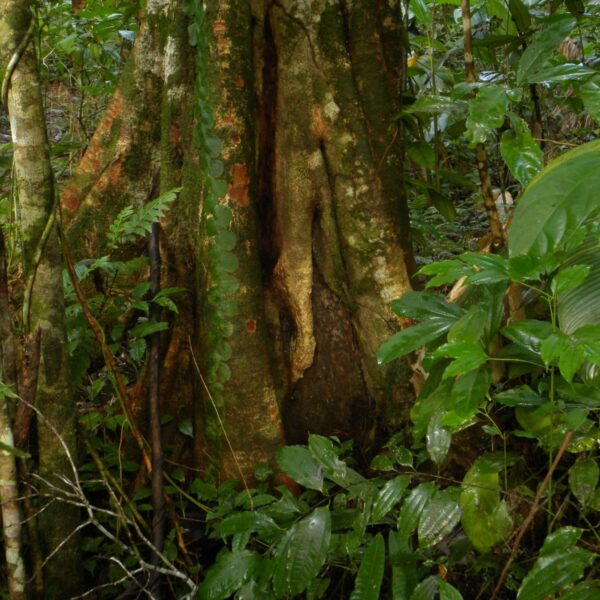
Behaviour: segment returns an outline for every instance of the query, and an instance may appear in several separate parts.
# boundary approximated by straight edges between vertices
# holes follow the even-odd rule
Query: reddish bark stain
[[[236,88],[240,89],[244,87],[245,83],[245,80],[240,76],[235,80],[235,84]]]
[[[226,31],[226,25],[224,22],[220,21],[216,21],[213,25],[213,29],[214,35],[218,38],[224,36],[224,35]]]
[[[172,145],[178,148],[181,144],[181,133],[178,127],[174,125],[170,128],[170,141]]]
[[[246,323],[246,328],[248,333],[253,334],[256,332],[257,324],[256,325],[256,320],[252,319],[248,319]]]
[[[80,205],[81,200],[78,187],[72,184],[64,188],[61,198],[61,205],[63,209],[72,213],[76,212]]]
[[[248,192],[249,179],[246,165],[242,164],[233,164],[231,171],[231,183],[228,188],[228,194],[232,201],[243,207],[248,206],[250,202]]]
[[[327,140],[329,131],[329,126],[326,121],[324,116],[320,108],[314,108],[312,112],[312,121],[311,126],[312,132],[315,138],[320,141]]]

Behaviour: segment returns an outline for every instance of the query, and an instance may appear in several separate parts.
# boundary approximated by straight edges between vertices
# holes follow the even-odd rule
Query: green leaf
[[[155,333],[169,329],[168,328],[168,323],[161,321],[162,322],[144,321],[133,327],[129,334],[131,338],[146,337]]]
[[[444,581],[440,580],[439,583],[440,600],[463,600],[463,596],[455,587],[448,583]]]
[[[399,540],[403,543],[407,543],[410,536],[417,527],[420,517],[425,507],[434,495],[436,488],[434,484],[430,482],[419,484],[409,495],[404,501],[401,508],[397,524],[398,536]]]
[[[278,451],[276,459],[278,465],[282,470],[285,473],[295,481],[306,488],[322,491],[323,487],[323,471],[321,467],[307,448],[303,446],[285,446]]]
[[[571,531],[567,532],[566,543],[555,544],[554,540],[563,535],[563,531],[559,529],[548,537],[538,559],[533,568],[525,577],[517,594],[517,600],[544,600],[555,595],[560,590],[581,578],[585,569],[593,562],[595,556],[592,552],[573,546],[580,534],[575,536],[571,536]],[[576,531],[572,528],[562,528]]]
[[[421,321],[422,320],[439,319],[443,321],[453,323],[465,312],[462,308],[452,303],[448,303],[442,296],[430,293],[410,291],[406,293],[399,299],[392,302],[391,307],[394,312],[399,316]]]
[[[440,422],[443,415],[437,412],[430,420],[427,431],[426,438],[427,450],[432,461],[439,466],[445,458],[449,449],[451,441],[451,433],[441,425]]]
[[[319,435],[311,434],[309,437],[309,449],[312,454],[322,466],[325,476],[341,486],[346,488],[365,481],[361,475],[352,469],[348,467],[344,461],[338,458],[339,451],[330,439]]]
[[[570,345],[568,337],[561,332],[559,331],[553,333],[540,344],[540,354],[546,366],[550,365],[553,362],[563,353],[569,349]]]
[[[600,596],[600,581],[596,580],[591,580],[579,583],[560,596],[560,600],[597,600]]]
[[[533,73],[524,83],[529,84],[545,84],[545,85],[567,81],[575,81],[589,78],[597,72],[595,70],[573,63],[565,63],[560,65],[551,66]]]
[[[379,532],[372,540],[366,550],[361,562],[355,581],[355,585],[350,597],[351,600],[379,600],[380,596],[380,590],[383,578],[385,562],[385,544],[382,536]]]
[[[443,96],[427,95],[417,100],[412,104],[404,108],[402,112],[404,114],[439,114],[463,111],[466,105],[466,102],[457,101],[451,98]]]
[[[586,356],[583,347],[578,345],[575,345],[570,347],[567,352],[563,352],[560,356],[558,365],[561,373],[565,380],[569,382],[572,381],[573,377],[584,363]]]
[[[533,180],[523,194],[515,212],[509,235],[509,252],[512,257],[529,253],[540,258],[553,252],[568,242],[586,220],[600,214],[600,206],[597,200],[597,191],[600,186],[600,141],[594,141],[568,152],[552,162]]]
[[[417,585],[414,590],[411,596],[410,595],[410,600],[434,600],[434,599],[438,590],[439,577],[435,576],[429,576],[424,580]]]
[[[401,357],[437,339],[451,328],[452,322],[444,321],[440,319],[432,319],[427,321],[411,326],[393,335],[381,345],[377,352],[377,362],[381,365]]]
[[[204,581],[199,585],[198,594],[198,600],[224,600],[229,597],[245,583],[251,579],[258,566],[260,558],[254,553],[247,550],[233,552],[225,552],[220,555],[218,560],[208,571]]]
[[[224,538],[231,535],[244,533],[257,532],[262,532],[266,530],[277,531],[278,527],[274,521],[268,516],[260,512],[254,511],[242,511],[231,515],[223,520],[219,527],[220,535]]]
[[[504,327],[501,331],[503,335],[513,342],[522,346],[536,355],[540,355],[542,342],[553,333],[551,322],[529,319],[525,319],[510,324]]]
[[[322,507],[316,509],[309,515],[291,527],[277,547],[275,554],[273,573],[273,588],[278,597],[289,595],[294,596],[302,593],[318,574],[326,559],[331,539],[331,517],[328,507]]]
[[[426,0],[410,0],[410,9],[413,13],[417,21],[418,22],[423,25],[427,25],[431,23],[432,17],[425,1]]]
[[[568,334],[580,330],[585,326],[600,325],[600,303],[596,301],[600,294],[600,250],[596,241],[590,240],[574,251],[572,260],[590,267],[590,273],[576,289],[560,294],[557,300],[558,318],[561,330]],[[593,342],[600,338],[584,340],[582,341]]]
[[[448,283],[453,283],[461,277],[472,273],[472,269],[459,260],[453,259],[451,260],[437,261],[424,266],[418,272],[418,274],[435,276],[425,284],[427,288],[438,286]]]
[[[379,492],[377,497],[374,502],[371,514],[371,518],[373,522],[377,522],[387,515],[390,511],[399,501],[410,482],[410,476],[406,475],[400,475],[395,478],[387,482]]]
[[[435,165],[435,152],[431,144],[421,141],[408,143],[406,148],[409,157],[419,166],[428,169],[433,169]]]
[[[538,406],[544,403],[544,399],[527,385],[525,385],[507,390],[494,395],[494,401],[495,401],[505,406],[515,407],[516,406]]]
[[[527,8],[521,0],[509,0],[509,10],[520,34],[524,32],[531,26],[531,17]]]
[[[598,483],[600,475],[600,470],[597,461],[591,458],[579,459],[573,464],[569,470],[569,487],[573,494],[583,506],[587,506],[589,502],[594,496]]]
[[[561,269],[553,279],[551,285],[551,289],[553,293],[561,294],[572,290],[580,286],[590,273],[590,265],[578,264]]]
[[[465,476],[459,502],[463,509],[462,524],[466,534],[473,545],[479,552],[487,552],[497,543],[501,541],[510,531],[512,527],[512,522],[506,503],[500,500],[499,476],[496,470],[492,470],[489,461],[480,458],[474,463]]]
[[[520,59],[517,71],[517,84],[520,85],[532,77],[548,63],[553,51],[567,36],[575,26],[575,20],[568,15],[557,15],[547,28],[538,33],[534,38],[532,42],[526,49]]]
[[[451,199],[434,189],[429,189],[428,193],[433,205],[444,218],[449,221],[452,221],[456,219],[457,215],[456,209]]]
[[[437,544],[450,534],[454,528],[460,521],[462,510],[459,505],[449,493],[442,492],[437,494],[427,505],[423,511],[420,518],[418,528],[418,537],[420,547],[425,548],[433,546]]]
[[[579,93],[584,105],[585,109],[591,117],[595,120],[597,124],[600,124],[600,76],[596,75],[579,87]]]
[[[472,145],[485,142],[492,131],[502,126],[509,104],[509,100],[505,90],[499,85],[490,84],[479,89],[476,97],[469,101],[469,116],[467,120],[467,137]]]
[[[191,419],[185,419],[178,422],[178,430],[183,434],[189,437],[194,438],[194,431],[193,424]]]
[[[455,359],[445,368],[443,379],[459,375],[463,375],[479,367],[487,362],[488,358],[482,346],[478,343],[474,344],[471,342],[457,342],[448,342],[441,346],[435,351],[434,355],[443,357],[447,357]]]
[[[500,146],[501,156],[506,163],[511,173],[523,186],[527,186],[536,174],[542,169],[544,162],[543,152],[532,136],[528,126],[524,120],[511,114],[511,121],[513,129],[502,134]]]

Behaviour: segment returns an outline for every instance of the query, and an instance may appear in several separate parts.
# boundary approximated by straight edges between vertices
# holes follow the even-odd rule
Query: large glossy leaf
[[[600,581],[596,580],[592,580],[590,581],[585,581],[578,584],[560,596],[560,600],[597,600],[600,596]]]
[[[576,461],[569,470],[569,486],[573,494],[582,505],[586,506],[593,497],[599,481],[600,471],[597,461],[591,458],[585,458]]]
[[[600,123],[600,76],[597,75],[583,84],[579,89],[579,92],[584,104],[585,109],[592,118],[598,123]]]
[[[440,465],[447,455],[451,441],[451,434],[446,428],[441,425],[442,414],[438,413],[431,418],[428,427],[426,437],[426,444],[427,450],[431,459],[436,465]]]
[[[559,325],[562,331],[569,334],[586,325],[600,325],[600,304],[597,300],[600,295],[600,251],[597,242],[587,242],[574,253],[572,260],[567,263],[576,261],[580,265],[589,266],[589,273],[582,283],[575,288],[560,294],[557,301]]]
[[[438,586],[439,578],[436,576],[430,576],[418,584],[410,597],[410,600],[434,600],[435,597],[438,590]]]
[[[440,600],[463,600],[463,596],[455,587],[448,583],[444,581],[440,580],[439,583]]]
[[[523,195],[514,215],[509,235],[509,251],[511,256],[518,256],[529,252],[540,258],[565,245],[588,218],[600,215],[600,204],[597,200],[597,191],[600,185],[600,141],[593,141],[563,155],[547,166],[531,183]]]
[[[460,520],[462,511],[459,505],[452,496],[452,495],[446,492],[440,492],[429,502],[423,511],[420,518],[418,528],[418,533],[419,545],[424,548],[433,546],[445,538],[454,528]]]
[[[565,63],[559,65],[549,66],[533,73],[524,83],[533,84],[537,83],[546,84],[559,83],[565,81],[575,81],[589,78],[596,73],[596,71],[578,64],[570,63]]]
[[[555,531],[546,538],[538,559],[532,569],[523,580],[517,595],[517,600],[544,600],[555,595],[558,591],[575,582],[583,575],[584,569],[594,561],[594,554],[575,545],[582,532],[574,528],[567,527]]]
[[[510,531],[512,527],[512,521],[506,503],[500,500],[500,492],[498,472],[498,466],[483,458],[477,460],[467,473],[463,481],[463,488],[460,498],[460,505],[463,509],[462,522],[464,530],[474,547],[481,552],[486,552],[503,539]]]
[[[386,482],[379,492],[377,497],[373,505],[371,516],[373,522],[378,522],[397,504],[410,482],[410,476],[406,475],[400,475],[395,478]]]
[[[354,589],[350,597],[351,600],[378,600],[383,577],[385,561],[385,544],[381,534],[377,534],[377,536],[371,541],[364,554],[355,581]]]
[[[449,303],[440,295],[424,292],[411,291],[406,293],[399,299],[392,302],[391,306],[396,315],[420,321],[427,319],[439,319],[453,322],[464,313],[464,309],[453,303]]]
[[[284,473],[301,485],[307,488],[322,491],[323,487],[323,471],[320,465],[307,448],[303,446],[287,446],[280,449],[277,454],[277,463]]]
[[[289,595],[293,596],[303,592],[318,574],[325,561],[329,548],[331,536],[331,519],[329,510],[326,506],[316,509],[309,515],[290,528],[277,547],[273,575],[273,585],[275,593],[280,598]]]
[[[532,42],[523,53],[519,62],[517,73],[517,84],[520,85],[524,82],[535,76],[535,73],[545,67],[551,57],[551,51],[559,45],[575,26],[575,19],[568,15],[557,15],[549,25],[535,36]]]
[[[467,120],[467,137],[472,145],[485,142],[492,131],[502,125],[509,105],[509,100],[505,90],[500,86],[493,84],[480,88],[475,98],[469,101],[469,116]]]
[[[198,600],[224,600],[230,596],[252,577],[258,565],[260,557],[256,554],[247,550],[235,552],[228,552],[221,554],[218,560],[208,571],[204,581],[199,585],[198,596]]]
[[[397,525],[398,533],[398,537],[400,541],[406,543],[412,533],[417,527],[422,512],[436,491],[435,485],[430,482],[420,484],[413,489],[402,505]]]
[[[502,134],[500,146],[500,151],[503,159],[506,163],[513,176],[526,187],[532,179],[541,169],[544,163],[543,153],[537,142],[533,138],[528,126],[523,119],[513,116],[511,118],[512,130],[506,131]]]
[[[326,477],[342,487],[348,487],[363,482],[364,478],[354,470],[347,466],[345,462],[338,457],[339,451],[330,439],[326,437],[313,434],[309,436],[309,450],[315,458],[320,464]]]

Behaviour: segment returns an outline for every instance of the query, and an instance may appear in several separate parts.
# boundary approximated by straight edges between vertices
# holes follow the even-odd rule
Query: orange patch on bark
[[[312,112],[312,121],[311,126],[312,132],[316,139],[320,140],[324,140],[328,138],[329,127],[322,112],[319,108],[314,108]]]
[[[181,133],[178,127],[174,125],[173,125],[170,130],[170,136],[169,134],[171,144],[176,147],[179,147],[181,144]]]
[[[64,189],[61,198],[61,205],[63,209],[72,213],[76,212],[79,207],[81,203],[81,199],[79,194],[79,190],[76,185],[71,184]]]
[[[233,164],[231,171],[231,179],[232,181],[228,188],[228,194],[232,201],[243,207],[248,206],[250,202],[248,192],[249,179],[246,165],[242,164]]]
[[[224,22],[220,21],[216,21],[213,25],[213,31],[216,37],[218,38],[224,36],[224,35],[226,31],[226,26]]]
[[[248,333],[253,334],[256,332],[257,324],[256,325],[256,320],[252,319],[248,319],[246,323],[246,328]]]
[[[239,77],[235,80],[235,84],[236,88],[240,89],[243,88],[245,84],[245,79],[244,81],[243,77]]]

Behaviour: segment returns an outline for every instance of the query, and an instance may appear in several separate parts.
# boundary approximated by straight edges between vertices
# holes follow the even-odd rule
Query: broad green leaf
[[[476,344],[486,335],[486,327],[488,320],[488,307],[477,304],[470,307],[468,311],[452,326],[448,332],[448,342],[453,343],[457,343],[466,342],[472,344]]]
[[[551,322],[529,319],[525,319],[510,324],[504,327],[501,331],[503,335],[513,342],[522,346],[536,355],[540,355],[542,342],[553,333]]]
[[[381,365],[406,355],[427,344],[437,339],[449,330],[453,322],[440,319],[431,319],[411,326],[393,335],[381,345],[377,352],[377,362]]]
[[[583,347],[579,345],[571,345],[567,351],[562,353],[559,357],[558,365],[561,373],[565,380],[569,382],[572,381],[573,377],[584,363],[586,357],[585,352]]]
[[[440,580],[439,583],[440,600],[463,600],[463,596],[455,587],[448,583],[444,581]]]
[[[484,460],[478,459],[465,476],[459,503],[463,509],[462,524],[466,534],[475,548],[481,552],[487,552],[497,543],[501,541],[510,531],[512,527],[512,522],[506,503],[500,500],[500,489],[498,472],[490,470],[488,463]]]
[[[348,467],[344,461],[338,458],[339,451],[330,439],[323,436],[313,434],[309,436],[309,449],[311,453],[321,465],[325,476],[341,486],[346,488],[355,484],[361,483],[365,480],[359,473]]]
[[[547,536],[540,551],[540,556],[549,556],[557,553],[566,552],[576,545],[582,534],[582,530],[578,528],[566,526],[556,530]]]
[[[392,302],[391,307],[394,312],[399,316],[413,319],[419,321],[426,319],[439,319],[445,321],[454,322],[464,313],[464,309],[452,303],[448,302],[440,295],[423,292],[410,291],[406,293],[399,299]]]
[[[514,388],[495,394],[493,400],[503,405],[512,407],[519,406],[540,406],[544,401],[544,399],[527,385],[524,385],[519,387]]]
[[[548,63],[552,55],[552,51],[559,45],[575,26],[575,20],[571,17],[567,15],[558,15],[548,27],[538,33],[534,38],[532,42],[526,49],[520,59],[517,71],[517,84],[520,85],[532,77]]]
[[[438,590],[438,586],[439,578],[436,576],[430,576],[417,585],[409,599],[412,600],[434,600],[435,597]]]
[[[373,522],[378,522],[397,504],[410,482],[410,476],[406,475],[400,475],[395,478],[386,482],[374,502],[371,514],[371,518]]]
[[[521,0],[509,0],[509,10],[519,32],[522,33],[528,29],[531,23],[531,17],[527,8]]]
[[[209,569],[205,578],[198,588],[198,600],[224,600],[229,597],[245,583],[251,579],[258,566],[261,557],[248,550],[244,550],[236,552],[228,552],[222,553],[216,563]]]
[[[473,414],[481,405],[484,401],[491,382],[491,374],[489,370],[485,369],[478,369],[457,378],[454,383],[452,389],[452,399],[453,409],[458,415],[469,416]],[[442,425],[446,421],[442,419]]]
[[[540,346],[540,353],[544,363],[548,366],[570,348],[570,341],[568,337],[560,331],[556,331],[543,341]]]
[[[401,508],[397,524],[398,536],[400,541],[404,543],[408,542],[410,536],[417,527],[421,514],[428,503],[436,491],[435,485],[430,482],[419,484],[409,495],[404,501]]]
[[[276,460],[278,465],[285,474],[301,485],[307,488],[322,491],[323,487],[323,472],[321,467],[307,448],[303,446],[285,446],[278,451]]]
[[[435,351],[435,355],[454,359],[445,370],[443,377],[445,379],[459,375],[463,375],[479,367],[487,362],[488,358],[482,346],[478,343],[474,344],[471,342],[457,342],[448,343],[441,346]]]
[[[600,76],[596,75],[579,87],[579,94],[584,104],[585,109],[591,117],[595,120],[597,124],[600,123]]]
[[[595,491],[598,485],[600,474],[600,469],[596,460],[589,458],[576,460],[569,470],[569,486],[572,492],[577,499],[583,506],[587,506],[589,502],[594,496]]]
[[[435,152],[431,144],[421,141],[407,143],[406,150],[409,157],[419,166],[428,169],[433,169],[435,165]]]
[[[568,544],[559,544],[556,552],[551,552],[545,542],[544,547],[532,570],[525,577],[517,594],[517,600],[544,600],[555,595],[558,591],[575,582],[582,577],[584,570],[593,562],[595,554],[576,546],[564,547]],[[561,530],[557,530],[550,537],[561,536]],[[569,531],[568,541],[574,543]],[[552,539],[548,545],[552,547],[554,543]]]
[[[350,597],[351,600],[379,600],[385,562],[385,544],[382,535],[379,533],[370,543],[362,559],[355,581],[355,586]]]
[[[442,414],[438,413],[433,416],[429,423],[426,436],[426,440],[427,450],[432,461],[439,466],[445,458],[449,449],[451,441],[451,433],[440,424]]]
[[[429,95],[418,99],[412,104],[403,109],[403,114],[438,114],[454,112],[464,110],[466,103],[454,100],[448,97]]]
[[[577,264],[561,269],[553,279],[551,283],[551,289],[553,293],[560,294],[568,292],[573,290],[580,286],[589,275],[591,268],[589,265],[581,264]]]
[[[523,83],[532,84],[547,84],[558,83],[566,81],[575,81],[589,78],[597,72],[595,70],[573,63],[564,63],[564,64],[548,67],[534,73]]]
[[[543,152],[532,136],[528,126],[523,119],[511,115],[512,130],[506,131],[502,134],[500,146],[501,156],[506,163],[511,173],[523,186],[527,186],[534,176],[542,169],[544,162]]]
[[[437,261],[424,266],[419,270],[419,274],[428,275],[433,275],[433,278],[426,283],[427,288],[439,286],[448,283],[453,283],[461,277],[472,273],[472,269],[459,260],[453,259],[451,260]]]
[[[596,241],[589,241],[576,251],[573,260],[590,268],[589,274],[577,288],[559,295],[557,302],[559,324],[562,331],[569,334],[581,329],[585,326],[600,325],[600,303],[596,301],[600,294],[600,250]],[[589,339],[583,341],[594,341]]]
[[[254,511],[241,511],[233,514],[224,519],[219,526],[219,530],[222,537],[226,537],[230,535],[251,532],[258,532],[268,530],[277,530],[278,528],[274,521],[268,516],[260,512]]]
[[[597,191],[600,186],[600,141],[594,141],[586,144],[561,156],[548,165],[530,184],[523,194],[515,212],[509,235],[509,252],[512,257],[528,253],[538,257],[542,257],[553,252],[569,241],[587,219],[600,214],[600,205],[597,201]]]
[[[433,205],[446,220],[451,221],[455,220],[457,216],[456,208],[450,198],[434,189],[429,189],[428,192]]]
[[[328,507],[322,507],[316,509],[309,515],[291,527],[284,537],[277,546],[273,571],[273,588],[278,598],[288,595],[294,596],[302,593],[318,574],[325,561],[329,548],[331,536],[331,517]]]
[[[492,84],[484,87],[480,88],[475,98],[469,101],[469,116],[466,123],[467,129],[467,137],[472,145],[485,142],[492,131],[500,127],[503,123],[509,104],[509,100],[505,90],[501,86]]]
[[[434,546],[451,533],[454,528],[459,522],[461,517],[462,511],[458,503],[448,493],[442,492],[437,494],[426,506],[421,515],[418,526],[418,533],[419,545],[424,548]]]
[[[560,600],[597,600],[600,596],[600,580],[591,580],[579,583],[560,596]]]

